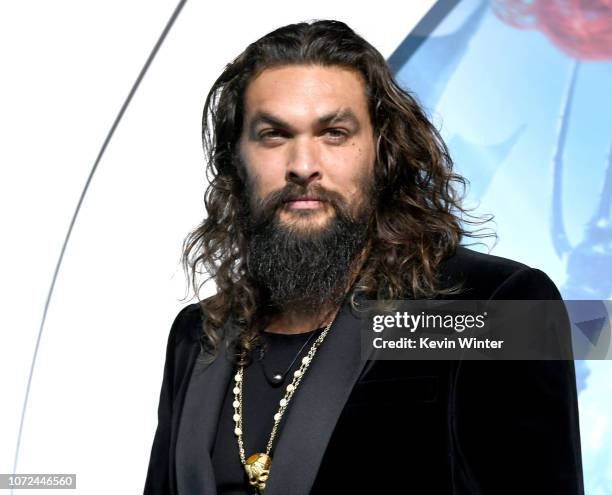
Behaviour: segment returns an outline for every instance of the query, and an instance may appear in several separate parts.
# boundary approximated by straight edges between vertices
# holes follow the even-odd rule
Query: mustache
[[[339,210],[343,211],[347,208],[343,196],[336,192],[328,190],[317,184],[307,187],[296,184],[288,184],[284,187],[269,194],[264,199],[257,199],[252,206],[254,212],[261,216],[268,217],[276,212],[276,210],[282,207],[288,202],[301,198],[305,198],[327,202],[338,211]]]

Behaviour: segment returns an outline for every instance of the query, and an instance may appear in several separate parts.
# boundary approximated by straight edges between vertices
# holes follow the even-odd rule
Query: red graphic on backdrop
[[[545,34],[556,47],[573,58],[584,60],[603,60],[612,58],[612,0],[494,0],[492,4],[493,10],[500,19],[508,24],[520,29],[536,29]]]

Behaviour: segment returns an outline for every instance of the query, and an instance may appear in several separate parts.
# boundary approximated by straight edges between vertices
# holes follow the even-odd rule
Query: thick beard
[[[350,215],[340,196],[325,191],[317,190],[317,196],[329,202],[335,213],[326,226],[314,229],[286,226],[279,222],[278,207],[288,195],[300,189],[288,187],[257,208],[250,208],[246,229],[248,250],[247,265],[250,278],[259,286],[268,308],[279,311],[296,310],[308,312],[320,310],[329,305],[338,305],[346,292],[355,260],[365,246],[371,212],[371,201],[364,201],[356,215]],[[296,214],[308,214],[308,212],[296,212]]]

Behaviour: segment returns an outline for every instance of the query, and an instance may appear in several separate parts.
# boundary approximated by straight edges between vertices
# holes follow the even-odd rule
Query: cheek
[[[336,161],[336,166],[330,169],[330,173],[333,177],[333,181],[344,190],[345,194],[351,197],[362,193],[363,183],[371,179],[373,172],[373,164],[374,160],[373,153],[367,147],[358,144],[354,144],[347,149],[347,153],[340,159]]]
[[[259,195],[264,195],[275,189],[282,187],[282,183],[285,175],[285,170],[281,160],[276,155],[267,153],[253,153],[248,155],[244,163],[244,167],[248,176],[250,184]]]

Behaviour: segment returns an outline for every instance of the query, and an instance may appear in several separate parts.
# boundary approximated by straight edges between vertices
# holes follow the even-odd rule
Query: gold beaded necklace
[[[277,431],[278,426],[287,407],[301,380],[313,359],[319,347],[327,335],[334,320],[332,319],[312,345],[307,355],[303,357],[299,368],[293,374],[292,384],[287,385],[285,394],[279,403],[279,408],[274,417],[275,422],[270,435],[265,453],[254,453],[245,459],[242,429],[243,404],[242,406],[244,366],[240,366],[234,377],[236,383],[233,389],[234,397],[233,405],[234,409],[233,419],[236,425],[234,431],[237,438],[240,458],[248,477],[250,485],[255,486],[262,495],[270,472],[272,460],[270,456],[271,447]]]

